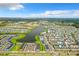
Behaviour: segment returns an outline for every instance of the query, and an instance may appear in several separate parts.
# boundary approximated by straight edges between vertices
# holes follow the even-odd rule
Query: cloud
[[[2,8],[8,8],[10,10],[19,10],[24,8],[25,7],[21,4],[17,3],[1,3],[0,6]]]
[[[26,17],[37,17],[41,18],[39,17],[50,18],[79,18],[79,10],[53,10],[51,11],[46,11],[42,13],[38,14],[31,14]]]

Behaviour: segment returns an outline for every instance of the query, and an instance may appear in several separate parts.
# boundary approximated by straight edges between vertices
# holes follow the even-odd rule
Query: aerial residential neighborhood
[[[73,22],[70,24],[68,25],[65,21],[65,26],[61,21],[59,22],[56,21],[55,23],[55,21],[51,22],[48,20],[45,21],[45,20],[40,21],[42,20],[36,21],[31,21],[27,23],[27,20],[25,23],[25,21],[21,23],[21,21],[18,21],[16,25],[16,23],[14,20],[13,23],[12,22],[13,21],[7,20],[9,21],[6,25],[0,26],[1,27],[0,30],[0,51],[5,51],[3,52],[9,51],[7,52],[14,51],[20,51],[21,53],[23,52],[24,54],[24,50],[27,54],[27,52],[32,53],[34,53],[38,54],[38,53],[42,54],[41,52],[45,53],[45,55],[48,51],[48,54],[52,55],[54,54],[58,55],[60,54],[61,56],[60,52],[55,51],[57,50],[60,51],[65,50],[63,51],[68,50],[69,53],[70,49],[72,53],[74,50],[78,50],[79,48],[79,38],[78,40],[79,36],[79,28],[77,28],[71,24],[75,23]],[[14,25],[10,25],[11,22],[13,24]],[[69,54],[72,55],[76,55],[74,54]],[[24,25],[26,26],[23,26]]]
[[[7,4],[3,3],[5,4],[0,4],[0,55],[3,56],[72,56],[76,55],[74,56],[79,56],[79,4],[74,4],[74,3],[72,4],[68,3],[70,4],[61,3],[63,4],[56,3],[52,4],[54,3],[27,3],[29,4],[25,3],[5,3]]]

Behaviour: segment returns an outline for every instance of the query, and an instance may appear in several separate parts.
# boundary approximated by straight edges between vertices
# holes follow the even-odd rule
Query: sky
[[[77,3],[0,3],[0,17],[16,17],[29,18],[27,17],[32,18],[79,18],[79,4]]]

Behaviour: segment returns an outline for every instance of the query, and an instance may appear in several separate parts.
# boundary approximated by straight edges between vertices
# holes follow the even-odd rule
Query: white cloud
[[[25,7],[21,4],[17,3],[2,3],[1,5],[0,3],[0,7],[4,8],[4,7],[9,9],[10,10],[18,10],[23,8]]]
[[[46,11],[45,14],[50,15],[60,15],[61,13],[61,15],[69,13],[71,11],[65,10],[56,10],[52,11]]]
[[[50,11],[46,11],[42,13],[38,14],[31,14],[26,17],[44,17],[49,18],[47,17],[52,18],[56,17],[57,19],[57,17],[60,18],[73,18],[74,17],[79,18],[79,10],[54,10]]]
[[[24,6],[20,4],[17,4],[17,5],[9,7],[10,10],[18,10],[24,8]]]
[[[77,11],[74,11],[73,15],[76,16],[78,16],[79,18],[79,10],[75,10]]]

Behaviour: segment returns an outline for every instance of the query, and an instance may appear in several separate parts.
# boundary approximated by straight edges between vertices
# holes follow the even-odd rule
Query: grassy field
[[[36,43],[37,44],[38,44],[40,48],[40,51],[45,51],[45,47],[42,43],[38,35],[36,37],[35,35]]]
[[[25,34],[21,34],[16,37],[13,37],[11,40],[11,42],[15,45],[9,50],[14,51],[16,51],[20,49],[21,45],[22,44],[18,44],[19,42],[17,41],[25,37]]]

